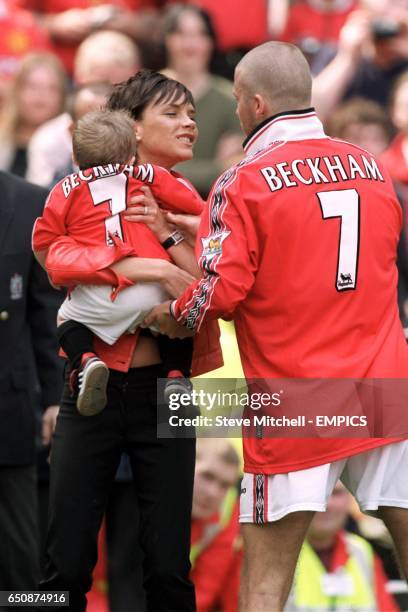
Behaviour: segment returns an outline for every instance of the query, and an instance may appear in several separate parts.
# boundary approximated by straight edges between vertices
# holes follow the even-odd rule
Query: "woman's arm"
[[[159,282],[171,297],[179,297],[184,291],[195,279],[190,273],[165,260],[134,257],[128,257],[112,265],[111,268],[116,274],[123,276],[134,282]]]
[[[72,237],[64,236],[55,241],[50,248],[46,260],[46,268],[53,286],[70,286],[78,284],[110,285],[120,288],[130,286],[136,282],[160,282],[172,297],[178,297],[182,292],[192,281],[194,277],[167,261],[154,258],[141,258],[131,256],[132,248],[122,243],[115,247],[101,246],[87,247],[78,243]]]

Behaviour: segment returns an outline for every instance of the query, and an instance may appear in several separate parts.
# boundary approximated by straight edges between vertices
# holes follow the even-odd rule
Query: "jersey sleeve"
[[[65,220],[69,204],[69,200],[64,197],[60,183],[54,187],[48,197],[43,211],[43,215],[36,220],[34,225],[32,237],[32,247],[34,251],[40,251],[48,249],[57,238],[66,234],[67,230]]]
[[[117,291],[133,284],[133,282],[121,275],[116,274],[109,266],[127,256],[133,254],[133,248],[119,241],[113,247],[101,245],[87,247],[78,243],[72,238],[64,235],[53,242],[48,252],[46,262],[46,269],[54,285],[69,286],[80,284],[109,285],[115,287]]]
[[[205,317],[212,319],[221,317],[231,318],[238,304],[246,297],[254,282],[258,264],[258,248],[254,224],[241,194],[245,192],[245,186],[236,176],[238,172],[236,168],[224,174],[217,183],[211,194],[202,219],[197,240],[199,263],[203,277],[191,285],[182,296],[173,302],[171,306],[172,313],[178,322],[193,330],[198,331]]]

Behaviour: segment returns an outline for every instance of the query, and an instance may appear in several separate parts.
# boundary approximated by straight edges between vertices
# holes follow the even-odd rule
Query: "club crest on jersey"
[[[23,278],[21,274],[16,273],[11,277],[10,282],[10,296],[11,300],[18,300],[22,298],[23,294]]]
[[[343,273],[341,272],[337,280],[337,289],[339,290],[353,287],[355,285],[354,284],[351,273]]]
[[[228,231],[222,231],[211,235],[211,236],[202,239],[203,250],[202,255],[204,257],[208,260],[222,253],[222,243],[228,236],[232,232]]]

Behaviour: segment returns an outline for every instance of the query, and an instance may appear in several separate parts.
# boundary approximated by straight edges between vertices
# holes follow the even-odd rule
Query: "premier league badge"
[[[22,298],[23,294],[23,276],[17,273],[14,273],[10,280],[10,296],[11,300],[18,300]]]

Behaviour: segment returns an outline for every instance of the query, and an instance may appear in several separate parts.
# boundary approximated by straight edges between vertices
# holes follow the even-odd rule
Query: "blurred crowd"
[[[231,80],[235,65],[249,49],[271,38],[297,44],[307,57],[314,75],[313,101],[330,137],[343,139],[363,148],[380,158],[392,177],[400,199],[404,221],[408,219],[408,0],[191,0],[184,3],[161,0],[59,0],[0,0],[0,168],[48,188],[72,171],[71,136],[74,122],[91,110],[102,108],[113,84],[124,81],[142,67],[157,69],[187,85],[196,101],[199,136],[192,160],[177,167],[205,198],[218,174],[242,157],[242,137],[235,111]],[[192,562],[199,612],[236,610],[241,552],[237,514],[240,458],[230,443],[215,440],[199,442],[193,516]],[[341,609],[336,590],[347,589],[346,582],[328,584],[329,602],[313,596],[323,574],[334,575],[338,567],[347,567],[349,572],[371,575],[371,595],[359,593],[371,606],[363,609],[398,610],[386,591],[386,580],[400,578],[383,527],[351,512],[350,499],[339,485],[325,516],[317,516],[302,554],[289,609]],[[106,557],[103,540],[90,607],[96,612],[109,610],[105,587],[111,575],[111,611],[144,610],[140,579],[140,557],[134,556],[126,578],[120,575],[133,553],[122,559],[115,552],[115,534],[113,518],[104,532],[109,545]],[[399,290],[400,313],[404,324],[408,319],[408,226],[405,222],[399,250],[400,285]],[[133,516],[125,515],[133,507],[123,478],[116,491],[126,512],[121,519],[130,525]],[[115,581],[126,595],[129,583],[135,585],[131,609],[112,596],[116,591]],[[349,531],[369,536],[385,563],[385,570],[365,540]],[[127,539],[137,547],[137,531],[134,539],[126,526]]]

